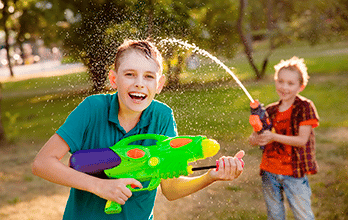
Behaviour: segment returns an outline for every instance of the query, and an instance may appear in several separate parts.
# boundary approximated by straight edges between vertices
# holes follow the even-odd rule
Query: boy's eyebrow
[[[138,72],[134,69],[124,69],[123,72],[128,72],[129,71],[134,72]],[[145,71],[145,73],[157,74],[156,73],[158,72],[149,71]]]
[[[124,69],[123,72],[132,71],[137,71],[134,69]]]

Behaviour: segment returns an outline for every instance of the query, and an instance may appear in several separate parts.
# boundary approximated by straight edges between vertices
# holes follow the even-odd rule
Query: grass
[[[177,117],[178,129],[181,134],[203,134],[217,139],[222,145],[222,154],[232,155],[240,149],[246,150],[246,164],[253,167],[246,168],[249,174],[242,183],[242,190],[233,185],[225,189],[224,193],[207,200],[212,201],[218,197],[222,200],[222,205],[215,209],[206,204],[214,215],[214,219],[265,219],[265,207],[261,204],[257,210],[250,209],[253,203],[262,204],[262,193],[258,190],[254,190],[260,188],[258,176],[258,165],[261,154],[258,149],[252,148],[248,145],[247,139],[252,129],[248,123],[249,109],[248,105],[249,101],[240,89],[230,84],[221,86],[219,85],[208,88],[192,88],[176,93],[166,92],[157,97],[162,101],[172,106]],[[317,153],[320,169],[319,173],[310,177],[310,181],[313,191],[313,208],[317,219],[347,219],[348,182],[341,179],[348,180],[347,144],[348,138],[347,133],[348,129],[346,109],[348,105],[345,101],[348,85],[347,74],[342,72],[331,74],[314,74],[307,88],[300,94],[313,100],[318,110],[320,117],[320,126],[316,128],[317,136]],[[277,100],[272,81],[264,81],[257,83],[246,83],[247,88],[254,97],[265,103],[269,103]],[[193,216],[197,215],[203,219],[210,219],[196,211]],[[230,200],[224,199],[225,194],[229,196]],[[339,132],[338,139],[333,133]],[[289,217],[292,220],[292,214],[288,213]],[[243,207],[235,208],[236,204]],[[247,193],[252,191],[252,195]]]
[[[312,76],[318,74],[328,74],[326,73],[334,74],[346,72],[348,68],[348,41],[344,41],[337,43],[331,43],[314,46],[310,46],[297,42],[290,45],[287,45],[275,50],[269,59],[269,63],[266,70],[266,73],[270,78],[274,72],[273,66],[278,63],[282,59],[288,59],[293,56],[297,56],[305,59],[309,74]],[[193,70],[189,70],[183,75],[182,83],[200,82],[207,82],[221,80],[231,80],[232,78],[225,70],[215,64],[212,60],[203,57],[202,59],[200,68]],[[244,53],[240,52],[232,60],[225,60],[221,58],[225,65],[231,69],[234,74],[241,80],[247,80],[253,78],[254,76],[253,70],[247,61]],[[268,52],[263,43],[255,49],[254,58],[255,62],[259,69],[266,53]]]
[[[173,108],[180,134],[205,135],[218,140],[222,147],[220,154],[234,155],[240,148],[247,152],[245,159],[246,166],[243,176],[231,183],[217,183],[206,189],[178,201],[168,202],[160,194],[155,211],[155,216],[167,215],[161,219],[178,219],[174,216],[184,216],[188,219],[266,219],[266,212],[263,200],[258,169],[261,153],[258,149],[249,146],[247,139],[252,129],[248,123],[249,111],[249,100],[236,83],[221,69],[205,60],[205,64],[200,69],[182,74],[186,77],[183,82],[198,82],[177,91],[165,91],[155,97]],[[55,198],[63,189],[31,175],[29,165],[37,152],[46,141],[64,121],[70,112],[87,96],[85,92],[89,85],[85,73],[78,73],[64,76],[3,83],[1,108],[4,127],[12,142],[10,146],[0,149],[0,190],[0,207],[8,207],[8,209],[0,209],[0,219],[10,219],[12,214],[20,211],[7,211],[26,202],[30,204],[43,196]],[[311,77],[308,87],[300,94],[314,101],[320,116],[320,126],[316,128],[317,138],[317,157],[320,167],[320,173],[309,177],[313,193],[312,205],[317,219],[348,219],[348,152],[347,143],[348,121],[346,95],[348,91],[348,74],[347,53],[337,53],[348,47],[347,42],[333,45],[325,45],[314,48],[300,47],[285,48],[276,52],[270,59],[270,65],[274,64],[282,58],[287,58],[295,54],[306,59]],[[226,64],[236,64],[236,73],[253,97],[266,104],[277,100],[271,76],[271,66],[265,80],[257,82],[250,80],[253,76],[244,58],[238,56]],[[257,59],[263,54],[256,54]],[[289,211],[289,219],[293,218]],[[43,212],[50,213],[48,209]]]
[[[7,135],[11,140],[15,139],[20,142],[41,142],[47,140],[64,121],[66,117],[84,97],[83,93],[89,84],[85,73],[75,74],[46,78],[33,79],[15,82],[8,82],[3,84],[2,116]]]

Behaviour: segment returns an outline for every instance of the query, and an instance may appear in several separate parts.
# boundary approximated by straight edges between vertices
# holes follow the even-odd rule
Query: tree
[[[255,73],[257,79],[262,79],[265,74],[269,58],[275,49],[281,46],[286,43],[290,43],[289,36],[288,38],[289,33],[284,32],[278,25],[279,20],[279,16],[276,16],[276,11],[274,8],[275,4],[279,1],[269,0],[265,1],[265,3],[262,8],[265,13],[267,27],[266,25],[267,32],[266,37],[269,42],[269,46],[268,51],[263,59],[262,64],[260,70],[257,66],[253,57],[253,37],[245,34],[244,29],[245,17],[248,6],[248,0],[240,0],[239,15],[237,22],[238,31],[242,43],[244,47],[244,51],[247,57],[248,61]],[[249,35],[251,34],[250,25],[248,23],[249,29]]]
[[[15,45],[20,48],[23,54],[22,44],[26,42],[34,42],[39,39],[43,39],[46,45],[53,43],[57,44],[60,40],[60,36],[57,34],[59,29],[56,28],[54,24],[61,19],[54,10],[57,9],[57,0],[53,0],[50,2],[46,1],[34,0],[0,0],[1,15],[0,16],[1,20],[0,27],[5,31],[5,46],[7,53],[8,62],[11,76],[15,76],[12,69],[12,62],[10,62],[11,47]],[[15,44],[11,46],[9,42],[10,32],[15,41]]]
[[[63,13],[60,12],[59,2],[56,0],[47,1],[33,0],[30,1],[26,0],[18,0],[16,7],[20,15],[13,26],[13,29],[17,32],[16,38],[16,42],[19,47],[22,48],[22,44],[26,42],[34,43],[39,39],[43,40],[44,44],[48,46],[61,46],[63,37],[60,34],[63,27],[59,26],[59,21],[64,19]],[[23,50],[21,49],[21,50],[23,54]]]
[[[323,0],[321,1],[311,1],[310,4],[295,4],[292,19],[289,24],[294,31],[294,35],[299,39],[308,41],[311,45],[315,45],[320,43],[323,41],[330,41],[340,39],[344,36],[347,36],[348,26],[348,0],[329,1],[331,0]]]
[[[7,22],[10,16],[11,12],[9,1],[5,0],[2,3],[0,0],[0,3],[2,7],[1,20],[0,18],[2,28],[4,29],[5,35],[5,48],[6,48],[8,64],[11,76],[13,77],[14,76],[11,62],[10,53],[9,34],[9,29],[7,26]],[[6,142],[6,137],[3,125],[2,124],[1,109],[2,91],[2,87],[0,82],[0,143],[2,144]],[[16,2],[12,2],[10,3],[14,3]]]
[[[234,1],[216,0],[214,1],[205,0],[201,1],[188,1],[187,4],[190,9],[190,21],[195,27],[193,34],[190,38],[201,47],[213,54],[217,54],[229,58],[233,57],[238,48],[239,41],[236,26],[237,14],[236,12],[237,6]]]
[[[297,40],[305,40],[311,45],[317,44],[323,41],[337,40],[347,35],[348,27],[348,9],[347,0],[332,1],[328,0],[317,1],[313,0],[307,0],[305,5],[302,1],[294,1],[286,0],[282,1],[268,0],[240,0],[238,24],[238,30],[245,54],[256,76],[256,79],[262,79],[265,73],[269,58],[275,50],[283,45],[287,44]],[[268,41],[268,50],[262,62],[261,68],[258,68],[253,56],[253,42],[258,40]]]
[[[32,41],[40,38],[44,39],[46,44],[59,41],[59,36],[55,34],[57,29],[51,24],[55,24],[59,18],[55,15],[59,13],[52,13],[52,9],[57,9],[52,2],[59,3],[55,0],[49,2],[45,1],[33,0],[0,0],[0,7],[1,11],[0,18],[0,27],[5,31],[5,46],[7,53],[7,58],[11,76],[14,76],[10,54],[10,48],[11,46],[9,40],[10,31],[13,31],[17,43],[20,48],[25,41]],[[1,116],[1,83],[0,85],[0,142],[3,142],[7,139],[2,125]]]
[[[5,33],[5,47],[7,54],[8,65],[10,72],[10,76],[14,76],[11,60],[10,51],[9,37],[11,35],[9,34],[10,30],[7,23],[9,22],[9,19],[11,15],[14,11],[14,6],[16,2],[16,0],[12,1],[6,0],[2,0],[4,1],[0,1],[2,11],[1,16],[1,25]]]
[[[211,1],[204,0],[202,1],[180,1],[180,7],[176,8],[174,6],[176,12],[181,11],[180,15],[184,18],[181,18],[184,28],[179,33],[184,33],[183,36],[179,36],[180,39],[199,46],[200,48],[208,51],[212,54],[230,58],[233,57],[238,46],[238,37],[235,26],[235,19],[236,17],[234,11],[236,7],[234,2],[221,0]],[[175,90],[180,84],[180,73],[182,72],[187,56],[192,55],[191,52],[179,47],[171,45],[166,45],[165,52],[166,50],[165,56],[167,71],[168,87]],[[177,33],[170,36],[178,37]]]
[[[153,0],[149,1],[122,1],[124,2],[109,0],[92,0],[80,2],[73,2],[64,0],[65,13],[71,15],[65,18],[68,24],[65,33],[67,37],[64,42],[64,46],[69,53],[75,57],[81,59],[84,64],[88,67],[88,71],[92,80],[94,92],[98,92],[104,89],[108,68],[113,64],[116,47],[126,38],[132,38],[143,39],[149,37],[153,37],[155,41],[157,37],[188,36],[189,30],[187,7],[179,2],[169,0],[165,2]]]

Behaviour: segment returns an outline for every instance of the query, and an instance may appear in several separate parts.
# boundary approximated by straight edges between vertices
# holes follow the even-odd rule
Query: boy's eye
[[[146,75],[145,77],[150,79],[154,79],[156,77],[152,75]]]

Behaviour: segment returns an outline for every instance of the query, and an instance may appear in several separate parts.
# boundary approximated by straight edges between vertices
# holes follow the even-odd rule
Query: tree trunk
[[[5,46],[7,54],[8,65],[10,72],[10,76],[13,77],[14,75],[13,69],[12,66],[10,52],[9,37],[8,30],[5,24],[4,23],[5,27],[4,26],[5,34]]]
[[[91,58],[88,63],[88,71],[93,84],[92,87],[92,93],[99,93],[105,90],[105,85],[107,77],[107,75],[106,66],[104,62],[98,60],[101,60],[97,58]]]
[[[266,3],[266,10],[267,24],[267,28],[270,41],[270,49],[273,50],[271,49],[275,48],[274,41],[274,21],[275,23],[273,16],[273,2],[272,0],[268,0]]]
[[[273,51],[277,46],[274,42],[274,36],[275,22],[273,18],[273,1],[269,0],[266,7],[267,8],[266,12],[267,18],[267,25],[268,33],[271,33],[268,37],[270,42],[270,47],[269,51],[264,58],[262,64],[261,70],[258,69],[253,58],[253,51],[252,44],[248,39],[244,33],[243,28],[243,22],[245,13],[245,9],[247,6],[247,0],[240,0],[240,5],[239,16],[237,22],[238,32],[240,36],[240,38],[244,46],[244,50],[250,64],[255,73],[256,77],[257,80],[261,79],[265,76],[266,70],[268,64],[268,60]]]
[[[7,27],[6,22],[8,19],[9,18],[8,7],[7,1],[4,1],[3,4],[4,4],[2,12],[2,18],[3,26],[5,34],[5,47],[7,54],[8,65],[10,72],[11,77],[15,76],[14,75],[12,66],[11,61],[10,53],[9,36],[9,29]]]
[[[239,16],[237,22],[238,34],[239,32],[240,38],[244,46],[244,50],[249,62],[255,73],[257,79],[260,79],[261,77],[260,73],[254,62],[253,57],[252,50],[253,52],[252,45],[244,34],[243,27],[243,23],[245,11],[245,9],[247,5],[247,0],[240,0],[240,5]]]
[[[153,27],[154,11],[154,4],[153,0],[151,0],[149,1],[148,18],[148,29],[147,34],[149,38],[153,37]]]

